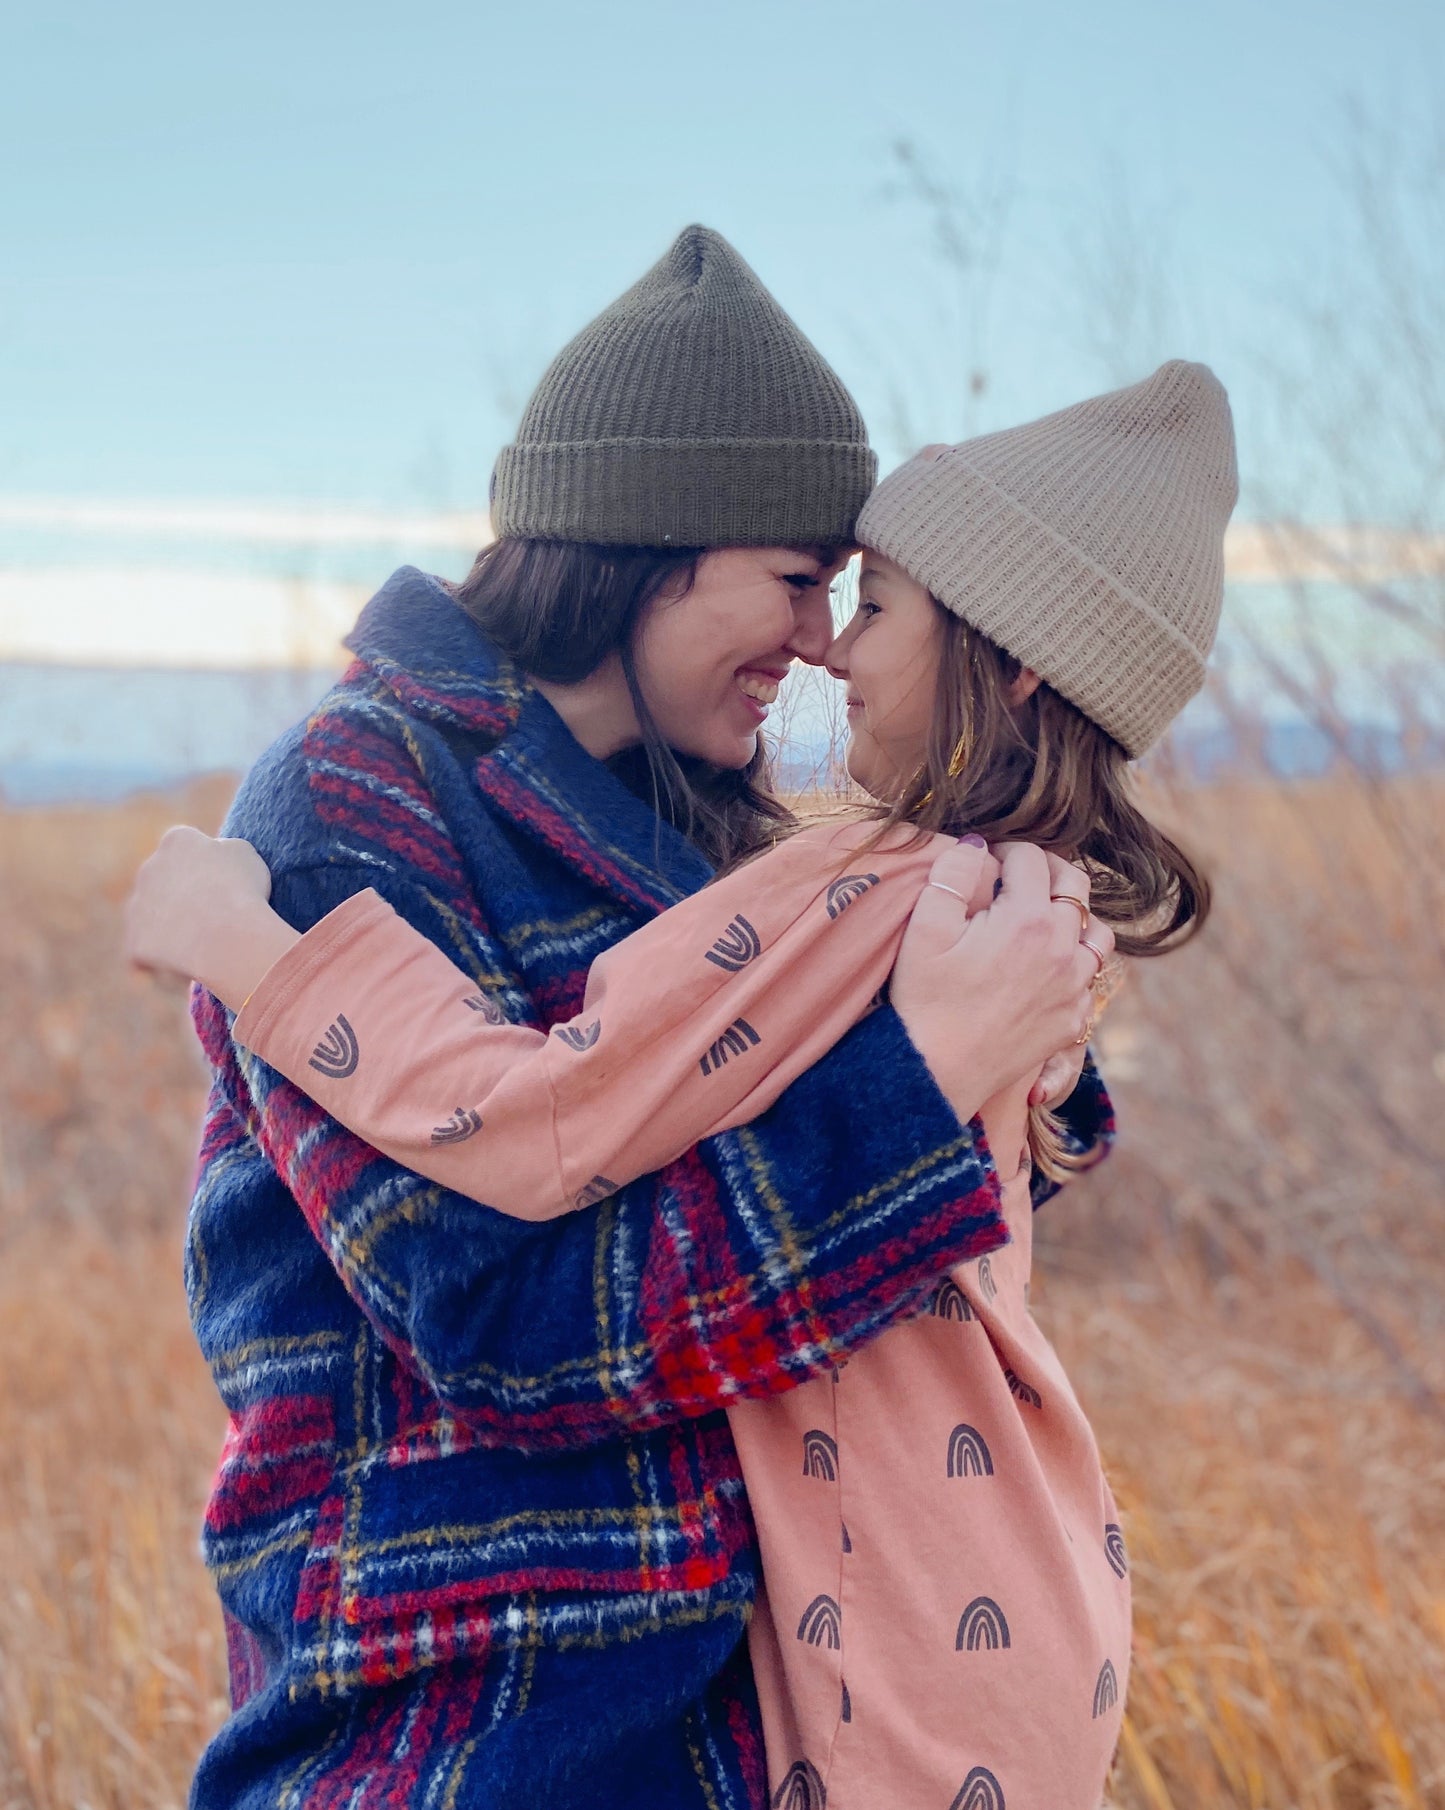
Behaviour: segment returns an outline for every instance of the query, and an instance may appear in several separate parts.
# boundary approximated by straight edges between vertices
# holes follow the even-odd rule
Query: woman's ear
[[[1016,708],[1033,695],[1042,682],[1041,675],[1031,667],[1023,666],[1010,684],[1008,690],[1008,700],[1010,705]]]

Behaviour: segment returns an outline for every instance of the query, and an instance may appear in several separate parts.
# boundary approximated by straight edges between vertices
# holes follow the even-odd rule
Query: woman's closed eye
[[[783,581],[792,591],[804,592],[817,588],[820,582],[817,574],[799,573],[783,574]]]

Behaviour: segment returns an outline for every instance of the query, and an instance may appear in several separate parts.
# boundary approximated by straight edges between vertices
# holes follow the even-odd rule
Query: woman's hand
[[[189,826],[175,826],[166,831],[158,847],[139,870],[124,910],[124,950],[131,963],[144,971],[198,980],[236,1010],[269,967],[299,937],[269,908],[271,873],[257,851],[246,841],[212,838]]]
[[[945,1095],[964,1120],[1002,1088],[1038,1071],[1057,1051],[1073,1048],[1090,1023],[1091,984],[1100,966],[1100,957],[1080,942],[1084,933],[1107,961],[1113,950],[1113,932],[1092,914],[1084,924],[1090,884],[1083,871],[1029,844],[999,845],[1000,888],[995,899],[978,909],[992,857],[984,847],[961,843],[941,851],[903,939],[891,982],[891,1000]]]

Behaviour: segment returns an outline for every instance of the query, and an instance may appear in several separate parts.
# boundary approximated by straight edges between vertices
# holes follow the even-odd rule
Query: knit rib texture
[[[1137,757],[1148,749],[1202,684],[1222,605],[1224,531],[1238,494],[1234,436],[1227,394],[1209,369],[1201,364],[1173,360],[1139,384],[1088,400],[1038,420],[915,458],[883,481],[858,518],[859,540],[900,565],[940,601],[1032,669]]]
[[[725,238],[702,226],[690,226],[651,270],[576,336],[553,361],[526,407],[514,442],[502,450],[493,477],[491,518],[496,535],[642,546],[831,545],[852,541],[858,511],[877,477],[861,414],[839,378]]]

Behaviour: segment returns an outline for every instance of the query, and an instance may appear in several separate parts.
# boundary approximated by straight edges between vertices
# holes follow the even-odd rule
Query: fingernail
[[[987,848],[986,840],[981,834],[971,832],[960,838],[961,845],[977,848]]]

